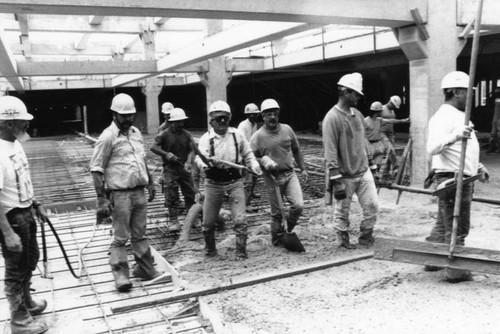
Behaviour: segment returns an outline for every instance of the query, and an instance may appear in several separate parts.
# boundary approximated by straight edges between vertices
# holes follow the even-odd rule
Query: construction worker
[[[341,77],[337,84],[339,98],[337,104],[330,109],[324,118],[322,125],[327,189],[332,189],[336,200],[334,218],[334,223],[341,246],[347,249],[354,249],[355,245],[351,244],[348,231],[350,223],[349,218],[349,213],[352,196],[356,193],[363,212],[363,218],[360,224],[361,233],[357,243],[368,247],[374,244],[373,231],[377,219],[378,205],[377,193],[373,173],[376,173],[376,166],[372,162],[367,146],[363,116],[355,107],[363,95],[362,86],[362,76],[358,73],[351,73]]]
[[[21,143],[30,137],[26,131],[33,116],[27,112],[26,106],[20,99],[10,96],[1,96],[0,101],[0,153],[0,206],[0,242],[5,265],[4,281],[6,298],[9,304],[11,314],[10,333],[45,333],[48,329],[47,325],[42,321],[32,318],[42,313],[47,308],[47,303],[44,299],[36,302],[32,299],[30,290],[32,271],[36,269],[39,255],[36,233],[37,228],[34,214],[43,222],[47,220],[47,216],[40,203],[36,201],[30,176],[28,161]]]
[[[238,130],[244,134],[245,138],[249,141],[253,134],[257,131],[259,127],[257,123],[260,116],[260,112],[258,108],[254,103],[250,103],[245,106],[244,112],[247,118],[238,125]],[[258,181],[258,177],[250,173],[246,173],[244,180],[244,186],[245,190],[246,202],[247,206],[249,205],[252,198],[260,198],[260,194],[259,194],[254,191],[257,181]]]
[[[251,137],[251,147],[264,172],[264,179],[271,208],[271,240],[273,245],[278,246],[283,246],[282,238],[285,232],[282,222],[282,218],[286,218],[288,228],[287,232],[291,232],[296,225],[304,207],[302,191],[299,180],[294,170],[294,159],[301,172],[302,181],[307,182],[308,176],[303,157],[297,137],[291,127],[285,124],[279,123],[280,108],[277,102],[273,99],[265,99],[261,105],[261,109],[264,125]],[[290,203],[290,208],[288,217],[282,217],[282,210],[274,182],[278,183],[281,193],[287,198]]]
[[[496,87],[494,91],[493,98],[494,96],[494,113],[491,125],[492,129],[490,135],[489,147],[486,153],[497,153],[500,148],[500,87]]]
[[[469,77],[466,73],[458,71],[449,72],[442,80],[441,87],[444,95],[445,101],[429,120],[428,131],[427,153],[432,157],[431,167],[434,172],[433,179],[438,185],[453,179],[459,170],[462,147],[462,139],[467,138],[465,163],[463,172],[464,176],[471,176],[481,172],[482,176],[480,181],[484,182],[488,181],[489,177],[487,170],[479,161],[480,153],[480,147],[471,122],[465,126],[465,112],[466,100],[469,82]],[[425,240],[432,242],[449,244],[451,240],[453,221],[456,189],[451,189],[438,199],[438,218],[429,236]],[[470,210],[473,191],[473,182],[463,184],[456,240],[457,245],[463,246],[470,229]],[[469,271],[454,270],[448,269],[448,278],[452,281],[470,280],[472,277]],[[440,269],[432,266],[425,266],[426,270],[431,271]]]
[[[199,139],[199,151],[204,156],[197,155],[195,160],[199,167],[205,174],[203,213],[203,231],[205,243],[206,256],[212,257],[217,254],[215,238],[215,228],[225,193],[229,194],[231,212],[234,222],[234,229],[236,236],[236,257],[242,259],[247,257],[246,247],[247,237],[247,224],[245,198],[241,170],[223,163],[222,161],[245,166],[258,174],[262,173],[248,142],[242,133],[233,127],[229,127],[229,122],[231,118],[231,111],[229,105],[223,101],[215,101],[210,106],[208,112],[209,121],[211,128]]]
[[[384,105],[382,107],[381,117],[388,120],[392,119],[396,119],[396,114],[395,110],[400,108],[402,102],[400,97],[396,95],[390,97],[389,101]],[[395,143],[395,135],[393,125],[395,123],[390,123],[388,122],[382,126],[380,131],[386,135],[388,139],[392,142],[393,146]]]
[[[196,191],[191,173],[191,166],[195,153],[194,146],[195,144],[191,134],[183,128],[185,120],[188,119],[183,109],[179,108],[175,108],[171,110],[169,122],[170,126],[155,137],[151,150],[154,153],[162,157],[163,165],[163,169],[165,184],[165,205],[168,210],[168,217],[170,222],[169,231],[180,231],[180,225],[178,219],[178,211],[179,193],[175,185],[179,185],[183,194],[185,203],[186,211],[195,203],[195,199]]]
[[[408,123],[410,122],[408,118],[404,119],[386,119],[381,117],[383,107],[382,102],[376,101],[371,104],[370,109],[371,115],[364,118],[365,122],[365,128],[366,136],[370,145],[369,146],[373,161],[379,167],[383,164],[385,155],[392,155],[392,160],[396,159],[394,148],[392,144],[387,137],[380,131],[381,127],[387,124],[393,124]]]
[[[97,214],[100,219],[112,216],[113,224],[113,239],[110,246],[110,254],[109,261],[114,278],[116,289],[121,292],[130,290],[132,284],[129,279],[129,268],[127,257],[126,243],[130,238],[133,252],[136,263],[133,273],[134,277],[146,280],[152,279],[159,275],[154,267],[149,242],[145,235],[147,220],[147,201],[152,201],[155,196],[155,187],[146,163],[143,138],[140,132],[133,124],[136,111],[134,101],[129,95],[121,93],[113,98],[110,109],[113,113],[113,121],[102,133],[96,142],[90,164],[90,168],[97,196]],[[145,187],[148,191],[150,198],[146,198]]]
[[[166,102],[162,104],[161,112],[164,116],[164,122],[159,126],[158,133],[160,133],[168,128],[169,124],[170,113],[174,108],[173,104],[169,102]]]

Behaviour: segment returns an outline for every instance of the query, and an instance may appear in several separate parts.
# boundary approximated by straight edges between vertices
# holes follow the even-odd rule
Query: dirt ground
[[[474,273],[474,281],[453,284],[445,281],[445,271],[425,272],[420,265],[404,264],[370,259],[332,268],[203,297],[210,307],[218,312],[226,333],[250,334],[287,333],[500,333],[500,276]],[[169,260],[180,273],[188,288],[210,287],[229,282],[331,260],[371,253],[374,249],[358,249],[349,251],[338,248],[331,219],[331,207],[327,208],[326,215],[322,200],[318,200],[316,207],[305,210],[301,224],[295,229],[306,249],[306,253],[296,254],[271,245],[267,218],[251,229],[248,247],[249,259],[238,262],[234,257],[234,237],[231,230],[217,235],[218,256],[210,259],[203,258],[203,239],[191,241],[184,251],[167,254]],[[375,231],[376,236],[422,241],[428,234],[436,218],[437,206],[430,196],[404,193],[399,204],[395,204],[397,191],[382,189],[379,194],[380,204],[379,216]],[[465,246],[500,250],[500,223],[498,206],[473,202],[471,231]],[[490,171],[491,181],[487,184],[476,183],[475,196],[498,199],[500,184],[500,154],[483,156],[482,160]],[[360,209],[358,202],[352,205],[351,226],[353,236],[359,231]]]

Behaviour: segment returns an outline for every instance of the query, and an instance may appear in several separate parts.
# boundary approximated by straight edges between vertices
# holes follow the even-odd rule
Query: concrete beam
[[[6,77],[8,82],[12,87],[15,91],[24,91],[24,86],[22,80],[17,75],[17,68],[15,60],[13,58],[12,53],[9,46],[5,42],[4,32],[0,27],[0,76]]]
[[[31,1],[25,0],[14,0],[8,1],[0,0],[0,12],[9,13],[51,14],[60,15],[91,15],[114,16],[127,16],[196,18],[296,22],[303,22],[321,24],[339,24],[377,26],[398,27],[413,24],[413,19],[409,11],[414,8],[419,8],[424,23],[427,19],[427,0],[381,0],[377,1],[355,0],[276,0],[272,1],[262,0],[201,1],[197,0],[145,0],[138,2],[134,0],[44,0]]]
[[[19,38],[20,39],[20,43],[24,57],[29,58],[31,58],[32,55],[30,42],[29,35],[29,26],[28,15],[26,14],[18,14],[16,15],[15,16],[19,23],[19,29],[21,34]]]
[[[108,74],[135,73],[147,73],[156,72],[156,61],[152,60],[145,60],[143,61],[75,61],[53,62],[20,62],[17,64],[18,70],[18,75],[23,76],[62,76]]]
[[[189,45],[184,48],[161,59],[157,62],[158,73],[152,73],[148,75],[124,76],[120,76],[113,79],[114,86],[119,86],[143,78],[156,75],[163,72],[168,72],[198,62],[209,59],[256,44],[279,38],[306,30],[311,29],[311,25],[300,23],[253,22],[239,25],[232,28],[210,36],[199,42],[193,45]]]

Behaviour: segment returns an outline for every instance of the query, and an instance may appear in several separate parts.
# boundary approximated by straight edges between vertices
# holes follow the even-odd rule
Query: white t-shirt
[[[27,158],[21,144],[16,140],[12,142],[0,139],[0,201],[6,213],[14,208],[25,208],[31,206],[34,195],[33,188],[29,172],[29,167]]]

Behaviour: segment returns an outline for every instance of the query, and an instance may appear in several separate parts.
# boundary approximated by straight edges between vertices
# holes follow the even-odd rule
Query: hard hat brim
[[[136,112],[135,108],[132,110],[122,111],[118,111],[111,109],[113,111],[119,114],[126,115],[135,114]]]
[[[181,117],[174,119],[169,119],[169,122],[172,122],[184,120],[188,119],[187,115],[186,117]]]
[[[0,116],[0,120],[20,120],[31,121],[34,117],[34,116],[28,113],[21,115],[17,115],[13,117],[10,117]]]

